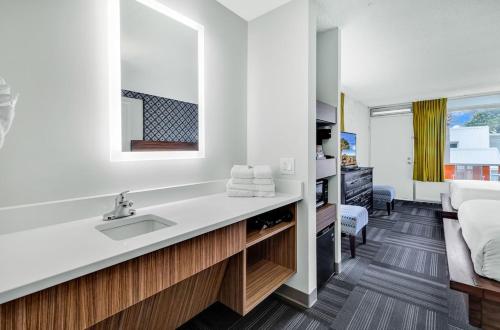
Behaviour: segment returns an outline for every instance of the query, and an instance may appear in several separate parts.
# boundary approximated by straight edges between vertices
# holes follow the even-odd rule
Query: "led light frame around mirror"
[[[110,123],[109,127],[110,131],[110,155],[111,161],[134,161],[179,159],[205,158],[205,109],[204,86],[205,77],[204,64],[204,26],[169,8],[157,0],[135,0],[138,2],[164,15],[197,31],[198,39],[198,144],[198,150],[194,151],[166,151],[144,152],[126,152],[122,151],[122,128],[121,121],[122,117],[121,102],[121,56],[120,43],[121,37],[120,14],[120,0],[108,0],[109,6],[108,34],[109,70],[109,105]]]

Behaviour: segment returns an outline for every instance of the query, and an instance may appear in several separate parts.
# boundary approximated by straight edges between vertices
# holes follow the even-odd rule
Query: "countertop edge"
[[[249,218],[289,204],[297,202],[303,199],[303,195],[291,194],[289,198],[268,206],[238,215],[238,216],[203,227],[186,232],[174,237],[167,238],[163,241],[144,246],[94,263],[83,265],[81,267],[49,277],[24,285],[0,293],[0,305],[63,283],[95,272],[144,255],[190,239],[244,220]]]

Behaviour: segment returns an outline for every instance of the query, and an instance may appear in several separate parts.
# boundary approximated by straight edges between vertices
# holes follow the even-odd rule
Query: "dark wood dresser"
[[[373,168],[361,167],[354,169],[342,169],[341,180],[341,203],[345,205],[353,205],[362,206],[366,208],[371,215],[373,211]]]

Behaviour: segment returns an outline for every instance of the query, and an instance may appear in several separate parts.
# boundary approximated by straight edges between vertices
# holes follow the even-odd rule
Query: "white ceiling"
[[[342,32],[342,88],[348,94],[369,106],[386,105],[422,99],[467,95],[500,90],[500,0],[317,0],[320,14],[318,20],[319,29],[326,29],[340,25]]]
[[[341,78],[343,91],[369,106],[387,105],[431,98],[459,96],[496,91],[500,91],[500,0],[315,0],[318,5],[318,30],[324,30],[339,26],[342,32],[342,57]],[[243,18],[250,21],[290,1],[291,0],[216,0]]]
[[[262,15],[283,5],[292,0],[216,0],[220,3],[241,17],[248,21],[250,21]]]

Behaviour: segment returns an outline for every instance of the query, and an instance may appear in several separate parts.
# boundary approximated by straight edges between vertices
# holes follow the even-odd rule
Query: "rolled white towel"
[[[236,190],[232,189],[228,189],[227,192],[228,197],[254,197],[254,191]]]
[[[274,184],[274,180],[272,179],[258,179],[256,178],[255,180],[254,178],[252,183],[258,185],[270,185]]]
[[[249,185],[254,184],[254,179],[247,179],[237,178],[233,178],[231,179],[232,183],[236,184],[240,184]]]
[[[234,165],[231,170],[231,177],[234,178],[249,179],[253,179],[254,177],[254,173],[253,168],[247,165]]]
[[[270,166],[266,165],[258,165],[260,166],[255,166],[253,167],[254,177],[257,179],[272,179],[272,170]]]

